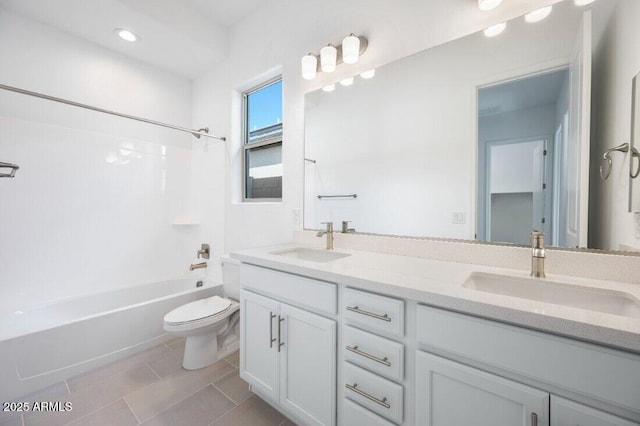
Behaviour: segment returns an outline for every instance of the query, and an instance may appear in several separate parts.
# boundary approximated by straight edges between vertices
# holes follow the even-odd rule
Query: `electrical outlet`
[[[292,209],[292,214],[294,230],[298,231],[303,229],[303,218],[302,209]]]
[[[640,212],[636,212],[634,213],[635,227],[635,235],[636,239],[640,239]]]
[[[466,216],[464,212],[453,212],[452,215],[452,223],[455,224],[464,224],[466,221]]]

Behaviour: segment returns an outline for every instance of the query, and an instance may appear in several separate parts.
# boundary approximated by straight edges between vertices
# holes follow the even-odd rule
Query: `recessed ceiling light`
[[[504,22],[489,27],[484,30],[484,35],[487,37],[494,37],[500,34],[505,30],[506,26],[506,22]]]
[[[124,29],[116,29],[115,31],[118,36],[122,39],[129,42],[134,42],[138,40],[138,36],[132,32],[128,30]]]
[[[333,92],[335,89],[335,84],[330,84],[323,87],[322,90],[326,92]]]
[[[574,0],[575,5],[578,6],[584,6],[592,3],[596,0]]]
[[[494,9],[499,6],[502,2],[502,0],[478,0],[478,6],[480,10],[485,11],[491,10]]]
[[[543,8],[542,8],[531,12],[525,15],[525,21],[529,23],[534,23],[539,22],[548,17],[552,10],[552,6],[548,6]]]
[[[375,69],[373,69],[364,72],[360,74],[361,78],[366,79],[370,79],[374,77],[375,75]]]
[[[350,86],[353,84],[354,80],[353,76],[348,78],[340,81],[340,84],[343,86]]]

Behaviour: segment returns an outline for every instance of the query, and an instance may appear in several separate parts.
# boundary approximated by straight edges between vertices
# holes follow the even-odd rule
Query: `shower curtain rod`
[[[0,84],[0,89],[35,97],[61,103],[90,110],[129,119],[155,125],[180,131],[190,133],[197,138],[202,136],[223,141],[226,141],[225,137],[213,135],[209,135],[209,128],[204,128],[196,130],[160,122],[144,118],[126,114],[88,105],[81,103],[40,93],[14,87],[2,84]]]

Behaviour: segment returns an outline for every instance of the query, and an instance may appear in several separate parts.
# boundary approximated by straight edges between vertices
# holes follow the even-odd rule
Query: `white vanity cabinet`
[[[336,361],[336,323],[332,320],[246,290],[241,290],[241,339],[240,376],[264,397],[287,410],[309,425],[335,425],[336,411],[336,383],[335,379]]]
[[[430,354],[418,350],[416,357],[416,424],[427,426],[467,425],[482,426],[548,426],[549,395],[545,392]]]
[[[551,395],[551,426],[639,426],[637,424],[603,412],[595,409],[566,399]]]

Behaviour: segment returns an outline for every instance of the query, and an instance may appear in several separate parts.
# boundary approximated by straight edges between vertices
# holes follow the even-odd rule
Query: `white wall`
[[[640,240],[636,238],[633,214],[628,212],[629,183],[629,155],[613,154],[613,170],[608,180],[603,182],[600,178],[599,171],[603,152],[607,149],[630,140],[632,79],[640,70],[640,3],[636,0],[621,0],[617,9],[610,19],[597,19],[594,23],[595,38],[594,42],[593,107],[592,117],[598,117],[592,130],[593,138],[591,156],[589,246],[604,247],[619,249],[621,244],[634,247],[640,246]],[[598,8],[609,8],[608,2],[602,2]]]
[[[220,170],[217,177],[222,178],[222,167],[227,169],[227,202],[225,251],[292,240],[293,220],[292,211],[303,207],[303,182],[304,94],[325,84],[381,65],[452,39],[477,31],[489,25],[517,16],[541,6],[557,2],[552,0],[527,0],[507,3],[491,13],[481,13],[474,2],[465,0],[384,2],[359,0],[344,2],[338,0],[302,2],[294,0],[282,0],[275,2],[266,2],[261,9],[232,28],[230,39],[230,58],[220,66],[195,81],[194,90],[194,117],[196,121],[206,118],[211,126],[230,137],[226,161],[220,161],[212,157],[211,169]],[[237,195],[240,190],[238,163],[240,154],[240,103],[236,92],[273,74],[274,69],[282,72],[284,101],[283,111],[284,133],[283,161],[284,175],[282,203],[239,203]],[[369,38],[369,49],[356,66],[342,66],[332,75],[322,75],[313,82],[303,81],[300,75],[299,63],[301,56],[310,51],[316,52],[329,42],[337,43],[351,31]]]
[[[200,241],[197,228],[172,226],[173,219],[188,215],[191,197],[189,190],[192,136],[175,132],[0,90],[0,161],[16,162],[21,167],[14,179],[0,179],[0,313],[60,298],[183,275]],[[170,123],[189,125],[191,120],[191,82],[134,61],[49,27],[0,10],[0,83],[6,84]]]

